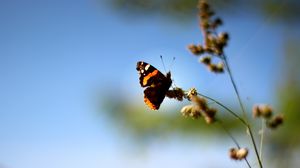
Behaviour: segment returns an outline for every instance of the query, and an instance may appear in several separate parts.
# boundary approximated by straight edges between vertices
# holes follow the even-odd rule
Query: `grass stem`
[[[251,127],[248,122],[247,115],[243,104],[239,93],[231,71],[225,54],[222,54],[221,59],[222,57],[225,66],[227,70],[232,84],[235,92],[238,99],[239,104],[244,116],[244,120],[242,121],[246,122],[246,126],[248,131],[250,135],[251,140],[254,148],[257,159],[260,166],[260,168],[264,168],[263,167],[260,156],[259,155],[255,141]]]

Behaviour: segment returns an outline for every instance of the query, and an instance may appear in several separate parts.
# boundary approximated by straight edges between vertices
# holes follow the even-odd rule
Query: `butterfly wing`
[[[144,101],[147,106],[151,109],[154,110],[158,110],[165,97],[165,95],[168,89],[164,88],[163,89],[161,85],[160,87],[147,87],[144,91]]]
[[[165,97],[166,93],[170,87],[172,83],[171,76],[170,72],[169,74],[168,72],[166,76],[164,75],[154,67],[151,65],[147,63],[141,61],[137,63],[137,68],[135,68],[139,71],[140,75],[140,79],[139,77],[141,87],[147,87],[144,91],[144,101],[148,107],[149,106],[152,110],[156,110],[159,109],[160,105],[163,101]]]
[[[141,61],[137,63],[137,69],[140,75],[139,82],[140,80],[140,85],[143,87],[151,86],[152,85],[156,85],[161,83],[165,81],[166,80],[166,76],[161,73],[161,72],[151,65],[147,63]]]

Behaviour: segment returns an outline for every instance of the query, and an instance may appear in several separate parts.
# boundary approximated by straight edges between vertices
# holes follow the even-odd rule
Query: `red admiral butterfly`
[[[139,81],[140,79],[140,85],[147,88],[144,91],[144,100],[145,104],[149,106],[152,110],[158,110],[165,97],[167,92],[171,86],[172,82],[171,77],[171,73],[169,72],[165,75],[161,73],[161,72],[151,65],[147,63],[140,61],[139,61],[136,68],[140,75]]]

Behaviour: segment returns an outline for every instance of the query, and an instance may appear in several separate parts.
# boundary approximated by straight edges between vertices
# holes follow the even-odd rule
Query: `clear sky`
[[[201,38],[196,15],[194,21],[186,22],[182,24],[158,15],[134,18],[125,16],[110,8],[102,1],[97,2],[87,0],[65,1],[55,0],[51,1],[17,0],[11,1],[0,1],[0,168],[45,168],[88,167],[92,168],[101,167],[154,167],[173,164],[173,167],[182,167],[187,164],[194,167],[211,163],[203,154],[192,146],[177,139],[168,143],[156,142],[141,156],[139,151],[132,152],[130,142],[123,142],[117,130],[113,128],[114,122],[98,114],[98,105],[95,99],[99,93],[114,90],[123,90],[127,93],[140,99],[139,103],[143,103],[141,89],[138,82],[138,75],[135,69],[136,62],[143,59],[163,71],[163,67],[159,56],[163,54],[166,67],[172,63],[172,57],[177,58],[170,70],[176,85],[186,88],[197,87],[199,91],[224,100],[234,97],[227,75],[220,76],[209,73],[186,49],[187,44],[198,42]],[[280,80],[280,59],[282,59],[282,38],[281,29],[278,25],[270,24],[266,18],[258,18],[254,15],[249,14],[242,17],[223,16],[225,24],[221,30],[229,30],[231,37],[229,46],[226,50],[235,77],[244,98],[249,103],[258,102],[275,103],[276,82]],[[207,155],[221,156],[228,151],[224,146],[221,155],[209,147],[204,148]],[[236,162],[231,162],[226,158],[223,163],[233,166]],[[193,155],[189,157],[181,154],[186,152]],[[197,144],[200,149],[204,146]],[[215,145],[219,142],[210,142]],[[217,146],[209,144],[206,146]]]

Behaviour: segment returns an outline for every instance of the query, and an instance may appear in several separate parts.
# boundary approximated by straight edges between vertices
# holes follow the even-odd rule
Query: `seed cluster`
[[[214,18],[214,11],[211,9],[209,4],[204,0],[199,0],[198,8],[199,8],[200,27],[202,32],[203,38],[203,44],[192,44],[188,46],[189,51],[196,56],[199,57],[199,61],[208,68],[211,72],[218,73],[224,73],[224,66],[232,79],[233,86],[235,87],[235,83],[232,78],[225,54],[224,53],[224,49],[229,39],[229,35],[225,32],[217,33],[216,29],[222,24],[222,20],[219,18]],[[216,118],[217,109],[209,107],[209,104],[207,103],[207,99],[211,100],[223,107],[232,114],[238,119],[247,127],[253,141],[255,147],[255,142],[249,125],[247,121],[241,117],[239,115],[213,99],[198,93],[195,88],[185,91],[178,87],[176,87],[166,93],[166,97],[181,101],[186,98],[191,103],[181,108],[181,112],[184,117],[189,117],[193,119],[198,119],[203,117],[207,124],[210,124],[221,120]],[[275,115],[271,106],[264,104],[253,105],[252,113],[254,118],[260,118],[264,119],[266,126],[269,128],[275,129],[276,128],[283,123],[283,115],[279,114]],[[233,136],[232,137],[229,132],[230,136],[236,144],[237,148],[230,148],[229,153],[230,158],[237,160],[245,160],[250,168],[247,158],[249,152],[247,148],[241,148]],[[213,63],[213,58],[216,58],[220,60],[218,63]],[[260,158],[256,150],[255,151],[261,166]],[[239,95],[236,88],[236,93],[239,98]],[[243,106],[241,106],[243,110]],[[257,149],[256,147],[253,148]]]
[[[268,105],[264,104],[257,104],[259,105],[254,105],[252,109],[252,113],[254,118],[261,118],[265,119],[266,123],[266,126],[269,128],[275,129],[276,128],[283,123],[283,116],[282,114],[278,114],[274,115],[272,114],[274,113],[272,108]]]
[[[185,98],[185,94],[183,90],[181,88],[177,87],[171,90],[168,90],[166,94],[166,97],[175,99],[179,101],[180,101],[184,100],[182,99]]]
[[[191,88],[186,95],[188,99],[189,100],[193,103],[192,104],[184,106],[181,110],[182,115],[186,117],[190,117],[194,119],[197,119],[203,116],[206,123],[210,124],[216,121],[215,116],[217,112],[217,110],[209,107],[205,98],[198,96],[197,92],[195,88]]]
[[[224,48],[227,44],[229,37],[228,33],[225,32],[217,33],[216,29],[223,23],[221,19],[219,18],[214,18],[214,11],[211,9],[209,4],[204,0],[200,0],[198,5],[199,11],[200,26],[203,36],[204,39],[203,44],[192,44],[188,45],[188,50],[189,48],[190,52],[196,56],[200,56],[200,57],[199,61],[205,65],[212,72],[216,73],[220,73],[224,72],[224,65],[221,60],[219,63],[214,64],[211,60],[212,57],[217,57],[223,59]],[[208,54],[204,56],[203,57],[204,54]]]
[[[230,158],[232,158],[234,160],[241,160],[246,158],[248,154],[248,149],[246,148],[232,148],[229,150],[229,154]]]

